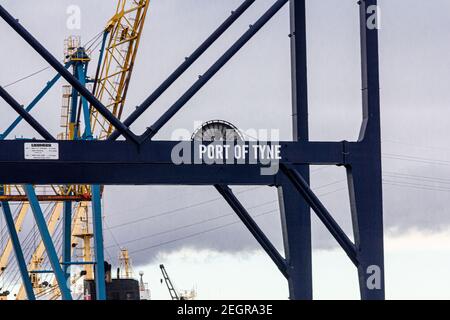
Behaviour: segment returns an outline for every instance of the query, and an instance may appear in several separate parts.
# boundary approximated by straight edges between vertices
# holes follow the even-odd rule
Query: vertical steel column
[[[81,95],[81,100],[84,120],[85,124],[85,130],[83,135],[83,139],[90,140],[93,138],[92,133],[90,119],[90,108],[88,103],[86,99],[82,96]],[[78,69],[77,75],[78,79],[83,86],[87,85],[86,84],[87,68],[87,64],[83,64],[79,63],[78,65],[77,63],[77,71]]]
[[[95,269],[96,294],[97,300],[106,300],[106,292],[104,258],[103,235],[102,220],[101,197],[101,189],[99,185],[92,185],[92,206],[93,218],[94,240],[96,262]]]
[[[358,250],[357,254],[359,262],[358,271],[361,295],[361,299],[385,299],[384,272],[383,229],[382,186],[381,147],[380,108],[379,79],[378,30],[374,23],[378,9],[376,0],[364,0],[359,2],[360,10],[362,69],[363,120],[359,143],[352,146],[356,152],[349,149],[351,165],[347,167],[355,242]],[[351,157],[353,153],[363,155],[355,158]]]
[[[48,229],[46,221],[44,215],[42,211],[37,197],[33,186],[29,185],[23,185],[24,189],[30,203],[31,208],[34,215],[37,226],[47,253],[48,258],[52,267],[54,274],[61,292],[62,300],[72,300],[72,298],[69,287],[68,287],[65,276],[61,267],[55,247]]]
[[[292,183],[283,176],[279,190],[280,205],[283,233],[289,275],[288,280],[291,300],[309,300],[313,299],[312,276],[311,218],[310,209],[307,203],[299,195]],[[293,137],[295,141],[309,141],[308,113],[307,72],[306,11],[305,0],[290,0],[291,28],[292,82]],[[295,167],[309,184],[309,165],[304,165]]]
[[[28,272],[26,263],[20,243],[19,239],[10,207],[8,202],[1,202],[1,204],[6,222],[7,227],[9,232],[15,255],[23,283],[27,296],[28,300],[36,300],[31,281]],[[0,194],[3,194],[3,189],[1,189]]]
[[[79,133],[79,129],[77,126],[76,119],[77,115],[78,99],[79,94],[78,93],[74,87],[72,87],[71,102],[70,110],[69,129],[69,134],[71,134],[74,136],[69,136],[69,139],[77,140],[78,138]],[[78,64],[80,63],[75,63],[73,66],[73,74],[76,78],[77,77],[78,71]],[[77,80],[79,80],[78,77]]]
[[[71,237],[72,235],[72,201],[64,201],[63,222],[63,251],[62,253],[63,269],[66,279],[66,281],[69,280],[70,274],[69,266],[70,266],[72,255]]]

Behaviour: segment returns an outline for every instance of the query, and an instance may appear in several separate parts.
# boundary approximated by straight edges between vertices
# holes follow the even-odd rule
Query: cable
[[[101,31],[92,37],[90,40],[83,44],[84,45],[82,46],[86,48],[88,45],[92,46],[92,44],[96,42],[101,35],[103,35],[104,31],[103,29],[102,31]]]
[[[219,225],[219,226],[208,229],[185,236],[171,240],[163,242],[158,243],[154,245],[147,247],[131,251],[130,253],[132,254],[140,252],[145,251],[176,242],[184,240],[208,233],[214,231],[222,229],[241,223],[241,221],[239,220],[227,224]],[[276,208],[278,209],[271,210],[254,216],[255,219],[269,214],[278,213],[280,209]],[[322,197],[330,194],[338,192],[346,188],[340,188],[342,189],[335,190],[335,191],[324,194],[318,195]]]
[[[16,259],[11,259],[13,260],[8,261],[7,267],[8,271],[13,269],[13,271],[8,272],[8,291],[12,292],[12,287],[16,286],[16,285],[20,278],[20,272],[17,263]],[[25,257],[32,255],[33,251],[33,241],[35,237],[38,232],[37,226],[35,223],[30,231],[26,236],[21,246]],[[51,202],[43,211],[47,221],[51,214],[51,213],[54,206]]]
[[[9,231],[7,228],[6,223],[1,229],[0,234],[0,238],[1,236],[2,240],[5,238],[9,238]],[[21,207],[23,204],[23,202],[20,202],[13,211],[13,220],[16,221],[16,219]],[[11,205],[10,203],[10,207],[13,207],[12,203]],[[0,213],[2,216],[3,214],[4,213]]]
[[[211,228],[182,237],[167,241],[158,243],[154,245],[147,247],[135,250],[130,252],[132,254],[145,251],[176,242],[199,236],[208,233],[222,229],[241,223],[241,221],[236,221],[227,224],[216,226],[218,227]],[[262,216],[278,212],[278,208],[261,214],[259,215],[254,216],[254,218],[258,218]]]
[[[23,81],[24,81],[41,73],[51,68],[51,66],[49,66],[32,73],[32,74],[21,78],[3,86],[5,89]]]
[[[237,194],[240,194],[263,188],[262,186],[256,186],[258,187],[253,187],[237,192]],[[146,205],[129,209],[127,210],[131,211],[135,211],[150,207],[153,207],[153,204],[149,204],[151,205]],[[118,211],[114,212],[108,212],[108,217],[115,216],[122,213],[122,211]],[[179,196],[175,196],[168,199],[165,201],[169,201],[179,199]],[[218,201],[219,200],[223,198],[215,198],[210,200]],[[190,192],[186,194],[189,194],[194,193],[195,191],[195,189],[193,189],[194,192]],[[202,203],[197,203],[200,204]]]
[[[108,230],[113,230],[122,227],[152,219],[180,212],[182,212],[187,209],[191,209],[195,207],[201,206],[224,199],[221,197],[211,199],[207,200],[171,210],[166,211],[147,217],[133,220],[113,226],[108,228]],[[318,190],[335,184],[344,182],[346,180],[340,180],[331,183],[314,188],[314,190]],[[240,194],[255,190],[260,188],[259,186],[255,188],[251,188],[243,191],[235,192],[235,194]]]
[[[52,68],[50,65],[28,75],[18,79],[14,81],[3,86],[5,89],[19,83],[24,81],[37,75],[47,70]],[[85,46],[94,41],[98,40],[99,37],[103,34],[103,30],[98,34],[96,35],[90,40],[85,44]],[[91,45],[92,46],[94,43],[91,44]],[[95,49],[96,48],[92,49],[95,50]]]
[[[383,180],[384,185],[389,185],[403,187],[408,187],[414,189],[430,191],[446,192],[446,193],[450,192],[450,188],[442,188],[430,186],[425,186],[417,184],[402,182],[393,181],[387,180]]]
[[[109,229],[108,224],[106,220],[106,219],[104,220],[105,226],[107,228],[105,228],[110,234],[114,242],[116,247],[117,247],[117,249],[121,250],[121,247],[117,239],[110,228]]]
[[[426,149],[439,150],[441,150],[450,151],[450,148],[441,147],[427,146],[423,146],[415,144],[398,141],[397,140],[383,139],[382,143],[383,142],[384,142],[409,146]]]
[[[444,160],[426,158],[411,156],[402,155],[394,154],[390,154],[384,153],[383,156],[384,158],[389,159],[406,161],[422,163],[439,165],[450,166],[450,161]]]
[[[234,211],[226,214],[211,218],[194,223],[182,226],[176,228],[145,236],[135,239],[121,242],[123,244],[127,244],[154,237],[177,231],[194,226],[221,219],[227,217],[235,215]],[[269,201],[256,205],[246,208],[249,210],[255,209],[266,205],[271,204],[278,202],[278,199]],[[315,188],[315,191],[335,184],[344,182],[346,180],[342,180],[331,183]],[[344,190],[347,188],[340,188],[340,189],[333,191],[329,193],[322,194],[323,197],[329,194],[334,193],[338,191]],[[113,246],[108,246],[109,249]]]
[[[165,211],[148,217],[132,220],[118,225],[114,225],[108,229],[112,230],[140,222],[172,214],[176,213],[181,212],[187,209],[191,209],[196,207],[201,206],[215,202],[220,200],[224,198],[220,197],[216,197],[218,198],[215,198],[199,202],[186,206],[171,210]],[[258,188],[254,188],[250,190],[245,190],[240,192],[236,192],[236,194],[241,194]],[[149,206],[144,206],[147,207]]]
[[[209,222],[218,220],[222,219],[226,217],[235,216],[235,212],[231,212],[226,214],[225,214],[193,223],[168,230],[149,235],[138,238],[131,240],[123,241],[122,244],[127,244],[147,239],[177,231],[191,227]],[[249,210],[250,210],[264,206],[269,204],[273,204],[279,200],[274,200],[272,201],[268,201],[261,204],[257,205],[247,208]],[[112,247],[113,246],[109,246],[108,248]]]
[[[388,171],[384,171],[384,176],[390,177],[394,177],[407,179],[423,181],[429,180],[432,181],[439,183],[446,184],[450,184],[450,179],[448,179],[433,177],[417,175],[406,174],[395,172]]]

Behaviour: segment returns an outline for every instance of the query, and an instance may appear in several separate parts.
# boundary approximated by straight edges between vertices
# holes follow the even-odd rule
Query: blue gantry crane
[[[78,122],[73,123],[73,131],[80,135],[81,139],[65,140],[57,139],[1,86],[0,97],[43,138],[36,140],[0,140],[0,181],[5,185],[25,185],[25,201],[29,201],[50,259],[63,299],[71,299],[70,290],[65,283],[64,265],[71,264],[69,251],[65,249],[61,265],[54,253],[54,246],[39,204],[40,199],[31,185],[91,185],[96,263],[97,298],[105,299],[101,214],[101,185],[212,185],[230,206],[273,261],[288,282],[290,299],[312,299],[311,222],[311,210],[315,213],[347,255],[357,270],[361,299],[385,299],[381,157],[378,34],[376,25],[369,23],[377,13],[377,0],[361,0],[357,2],[359,13],[361,53],[362,101],[363,119],[359,138],[355,141],[310,141],[308,125],[308,85],[306,0],[276,0],[259,19],[218,58],[143,134],[138,135],[129,128],[211,46],[256,0],[246,0],[158,87],[122,121],[120,117],[121,99],[109,104],[90,91],[80,77],[86,68],[81,66],[76,73],[70,72],[67,65],[62,64],[1,5],[0,17],[66,80],[88,105],[92,123],[100,117],[105,118],[98,127],[105,132],[106,140],[96,140],[95,130],[79,132]],[[256,144],[264,143],[280,149],[279,169],[269,174],[261,174],[265,164],[244,158],[244,163],[205,162],[195,157],[198,150],[206,146],[200,141],[158,141],[153,139],[160,130],[288,3],[290,4],[292,85],[292,111],[293,137],[292,141],[244,142],[240,147],[250,149]],[[354,240],[348,237],[309,185],[309,165],[331,165],[345,168],[347,176]],[[284,256],[276,249],[232,191],[231,185],[261,185],[276,188],[279,194],[285,250]],[[2,205],[15,253],[30,300],[34,295],[7,198],[3,198]],[[69,242],[71,206],[66,205],[64,219],[65,248]],[[183,150],[182,162],[174,163],[173,150]],[[117,141],[122,135],[126,140]]]

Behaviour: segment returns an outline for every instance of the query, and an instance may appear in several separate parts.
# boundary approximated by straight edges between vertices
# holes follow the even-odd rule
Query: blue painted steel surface
[[[105,276],[104,255],[103,236],[102,217],[101,194],[101,189],[99,185],[92,185],[92,206],[93,220],[94,242],[95,257],[96,261],[95,270],[96,296],[97,300],[106,300],[106,289]]]
[[[88,102],[84,97],[81,97],[82,105],[82,109],[84,120],[84,126],[85,130],[82,138],[85,140],[92,140],[93,136],[92,135],[90,117],[90,110]],[[82,84],[84,86],[86,85],[87,71],[87,64],[78,64],[77,69],[77,73],[78,79]]]
[[[62,259],[63,269],[66,279],[69,280],[70,275],[70,271],[69,266],[72,260],[72,224],[72,202],[68,201],[65,201],[63,211],[63,240]]]
[[[283,177],[278,191],[281,213],[282,229],[289,274],[288,280],[290,299],[296,299],[309,300],[313,298],[312,275],[311,221],[310,208],[303,198],[299,196],[291,182]],[[307,43],[306,7],[305,0],[290,0],[290,23],[292,98],[292,118],[293,140],[301,142],[309,142],[308,104]],[[296,168],[302,175],[307,183],[309,183],[309,164],[297,164]]]

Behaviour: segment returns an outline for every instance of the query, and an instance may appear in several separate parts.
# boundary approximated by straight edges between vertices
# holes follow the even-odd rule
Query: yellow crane
[[[117,0],[116,12],[108,22],[103,32],[103,47],[99,58],[99,62],[92,90],[95,95],[119,120],[122,115],[133,70],[146,18],[151,0]],[[39,201],[54,202],[54,208],[47,222],[50,233],[54,234],[58,222],[61,218],[63,209],[63,201],[70,201],[78,203],[73,215],[72,244],[72,249],[78,248],[82,251],[81,260],[85,262],[93,260],[91,248],[92,233],[89,227],[89,202],[91,198],[91,187],[85,185],[53,186],[35,186],[36,192]],[[71,121],[71,113],[70,106],[74,97],[70,93],[73,89],[65,84],[63,88],[63,102],[61,116],[61,126],[65,131],[57,136],[61,139],[70,140],[80,138],[80,132],[76,133],[77,124]],[[16,218],[16,229],[20,230],[27,213],[29,205],[24,191],[21,186],[6,186],[0,186],[3,190],[0,201],[22,202],[22,206]],[[28,265],[33,286],[38,296],[49,292],[42,288],[39,279],[39,274],[34,272],[39,271],[43,263],[45,249],[41,241],[29,258]],[[98,113],[94,108],[90,108],[90,128],[95,139],[104,140],[114,131],[112,125]],[[72,37],[66,40],[65,59],[81,59],[87,62],[91,59],[88,54],[81,56],[76,53],[81,47],[81,43],[76,37]],[[0,276],[5,269],[12,250],[12,245],[10,239],[0,257]],[[56,299],[61,295],[54,280],[50,292],[50,299]],[[85,265],[84,279],[93,279],[93,265]],[[17,295],[16,299],[25,299],[25,292],[22,285]]]
[[[121,118],[137,54],[144,25],[150,2],[149,0],[130,1],[124,0],[119,0],[117,6],[116,13],[108,23],[104,32],[109,38],[105,50],[105,55],[103,65],[99,70],[98,79],[94,85],[94,92],[96,96],[117,118]],[[99,139],[106,139],[112,132],[113,126],[94,109],[91,107],[91,117],[92,131],[97,133]]]

